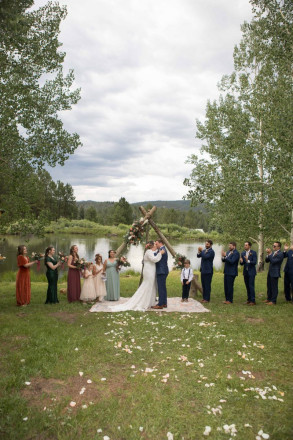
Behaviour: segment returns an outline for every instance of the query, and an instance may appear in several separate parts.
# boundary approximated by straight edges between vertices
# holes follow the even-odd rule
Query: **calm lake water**
[[[99,253],[103,256],[103,260],[108,257],[108,249],[116,249],[122,242],[121,238],[114,237],[98,238],[88,235],[67,235],[63,234],[57,235],[51,234],[43,238],[32,237],[27,243],[16,236],[5,237],[5,241],[0,243],[0,253],[8,258],[0,266],[0,274],[10,270],[14,271],[17,270],[16,257],[18,244],[25,244],[28,248],[28,257],[33,252],[40,252],[44,253],[46,246],[53,245],[57,252],[61,251],[68,255],[70,247],[74,244],[78,245],[79,255],[89,261],[94,261],[94,254]],[[191,265],[193,269],[198,269],[200,265],[201,260],[196,257],[198,245],[204,247],[204,242],[177,242],[170,240],[175,251],[184,255],[191,260]],[[130,269],[140,272],[144,248],[143,244],[136,246],[131,245],[124,253],[131,265]],[[213,248],[215,252],[214,267],[219,270],[222,267],[221,256],[222,245],[214,244]],[[169,257],[168,262],[170,270],[173,265],[173,259],[169,252]],[[45,272],[43,261],[41,261],[41,268],[40,273]],[[37,270],[34,265],[32,270]]]

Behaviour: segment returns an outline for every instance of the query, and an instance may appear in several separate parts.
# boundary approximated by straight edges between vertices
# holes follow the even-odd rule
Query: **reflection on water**
[[[72,245],[77,244],[79,251],[79,256],[84,258],[90,261],[94,261],[94,254],[99,253],[103,256],[103,260],[108,257],[108,250],[115,249],[121,244],[121,240],[116,237],[103,238],[99,237],[75,235],[56,235],[52,234],[43,238],[32,237],[28,243],[22,242],[19,236],[9,236],[4,243],[0,243],[0,253],[8,258],[4,263],[0,264],[0,272],[12,270],[17,270],[16,257],[18,244],[26,244],[28,248],[28,255],[30,256],[32,252],[43,252],[47,246],[52,245],[55,247],[57,252],[62,250],[65,254],[69,254],[69,250]],[[172,245],[176,252],[184,255],[191,260],[191,265],[193,269],[199,269],[201,260],[196,257],[198,245],[204,247],[204,242],[173,242]],[[140,272],[143,258],[144,245],[141,244],[137,246],[131,246],[125,253],[131,265],[131,269]],[[219,269],[222,267],[221,256],[222,245],[214,244],[213,248],[215,251],[214,268]],[[173,264],[173,259],[169,252],[169,257],[168,262],[170,270]],[[44,265],[41,263],[41,272],[45,271]]]

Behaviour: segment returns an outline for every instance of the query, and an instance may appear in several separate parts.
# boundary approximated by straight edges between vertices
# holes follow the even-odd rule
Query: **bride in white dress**
[[[153,241],[149,241],[146,246],[147,249],[144,255],[143,283],[142,283],[134,294],[126,303],[113,306],[110,306],[109,309],[112,312],[118,312],[131,310],[138,311],[144,311],[150,307],[155,304],[157,287],[156,280],[156,267],[155,263],[161,260],[162,255],[166,251],[160,251],[157,255],[153,255],[157,249]]]

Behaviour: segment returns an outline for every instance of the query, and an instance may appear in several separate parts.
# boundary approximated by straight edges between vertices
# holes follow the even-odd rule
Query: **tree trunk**
[[[292,208],[291,215],[291,225],[290,240],[292,246],[293,244],[293,210]]]

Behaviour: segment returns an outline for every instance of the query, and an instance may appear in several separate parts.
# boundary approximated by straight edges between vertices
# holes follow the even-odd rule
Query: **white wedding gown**
[[[131,298],[125,303],[114,306],[110,306],[109,309],[112,312],[118,312],[131,310],[138,311],[144,311],[149,308],[155,304],[156,296],[157,285],[156,280],[156,267],[155,263],[159,261],[162,256],[160,252],[155,256],[153,251],[149,249],[145,252],[144,257],[143,282]]]

